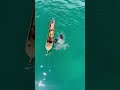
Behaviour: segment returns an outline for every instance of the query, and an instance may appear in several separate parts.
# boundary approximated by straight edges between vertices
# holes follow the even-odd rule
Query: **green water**
[[[36,48],[35,57],[36,55],[35,62],[35,86],[35,90],[85,90],[85,1],[75,0],[36,0],[35,4],[36,12],[35,22],[36,32],[36,40],[35,45],[36,43]],[[63,33],[65,41],[63,45],[62,43],[62,46],[58,45],[53,47],[54,48],[50,51],[48,56],[44,55],[46,54],[45,44],[47,36],[48,31],[48,27],[49,21],[53,18],[55,18],[56,21],[55,26],[55,37],[57,38],[60,33]]]

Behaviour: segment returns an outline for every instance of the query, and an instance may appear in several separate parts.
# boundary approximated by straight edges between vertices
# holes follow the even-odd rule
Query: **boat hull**
[[[47,40],[49,36],[50,38],[51,36],[52,42],[53,43],[49,43],[46,39],[46,45],[45,46],[47,51],[51,50],[53,46],[54,37],[55,29],[53,29],[51,30],[49,26],[49,30]],[[50,23],[51,25],[51,22],[54,26],[55,24],[55,19],[53,18]]]
[[[53,43],[46,43],[46,50],[48,51],[52,49]]]

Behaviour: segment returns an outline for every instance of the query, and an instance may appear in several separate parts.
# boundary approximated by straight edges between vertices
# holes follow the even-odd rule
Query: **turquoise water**
[[[35,51],[36,49],[35,56],[35,82],[35,90],[85,90],[85,1],[83,0],[36,0],[35,4],[36,12],[35,19],[36,35],[36,39],[35,44],[36,46]],[[55,26],[55,38],[58,38],[58,36],[61,32],[64,36],[64,43],[62,40],[56,47],[55,45],[46,57],[46,53],[45,44],[46,40],[48,31],[48,25],[50,21],[54,17],[56,21]]]

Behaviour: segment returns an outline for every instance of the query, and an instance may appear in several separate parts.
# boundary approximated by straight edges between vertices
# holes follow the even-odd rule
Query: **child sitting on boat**
[[[47,40],[47,42],[52,43],[52,40],[50,36]]]

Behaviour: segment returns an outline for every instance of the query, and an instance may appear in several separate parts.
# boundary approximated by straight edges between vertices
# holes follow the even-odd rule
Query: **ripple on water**
[[[67,1],[63,0],[47,0],[49,1],[45,0],[36,0],[36,6],[35,4],[36,8],[40,8],[44,6],[44,7],[49,6],[50,8],[50,6],[54,7],[55,6],[56,8],[56,4],[58,8],[61,7],[67,8],[66,7],[69,9],[74,8],[76,8],[79,7],[77,8],[81,7],[85,7],[85,2],[80,0],[65,0]]]
[[[48,22],[48,20],[52,17],[54,17],[56,20],[56,32],[54,33],[58,33],[55,35],[57,36],[63,31],[66,35],[65,34],[67,40],[61,42],[59,39],[59,44],[54,47],[55,49],[54,51],[54,49],[50,52],[48,56],[42,55],[46,53],[44,50],[46,50],[45,49],[42,44],[38,46],[43,48],[40,50],[36,50],[40,52],[37,55],[40,57],[38,58],[37,59],[38,69],[35,71],[37,71],[36,78],[37,81],[35,82],[37,86],[40,88],[35,90],[38,90],[40,89],[43,90],[45,89],[41,89],[47,87],[48,89],[48,84],[52,85],[51,84],[49,80],[49,78],[50,78],[54,76],[53,74],[55,73],[56,76],[55,69],[56,65],[61,65],[58,67],[62,70],[64,70],[62,66],[63,66],[67,67],[65,66],[69,63],[65,60],[69,60],[68,59],[72,61],[70,55],[73,56],[74,56],[72,52],[74,52],[74,51],[76,47],[75,46],[73,51],[73,42],[69,41],[71,39],[72,41],[73,37],[77,38],[76,37],[78,34],[76,33],[80,33],[82,27],[80,26],[83,22],[84,17],[85,19],[84,12],[85,6],[85,2],[80,0],[35,0],[36,14],[35,13],[37,20],[35,21],[40,21],[41,18],[45,18],[46,19],[44,24],[41,25],[43,25]],[[67,58],[63,60],[62,55],[63,55],[67,56],[64,58]],[[61,51],[67,52],[67,54],[61,53],[58,52],[63,52]],[[56,55],[57,57],[57,58],[52,56]],[[71,30],[71,33],[67,32]],[[58,60],[58,56],[60,59],[62,60]],[[59,72],[60,71],[59,68],[57,71]],[[39,43],[42,43],[42,42],[39,41]],[[45,26],[42,28],[46,27],[46,24]],[[37,39],[39,39],[40,40],[38,36]],[[43,29],[45,30],[47,28]],[[69,45],[67,44],[68,42],[69,44]],[[36,26],[39,27],[41,26]],[[81,34],[78,35],[80,35],[81,37]],[[57,90],[59,89],[54,89]],[[72,36],[71,34],[72,32]],[[63,62],[64,60],[64,64]],[[66,61],[66,65],[65,63]],[[54,78],[56,78],[55,76]],[[58,86],[57,88],[59,88]],[[51,90],[53,90],[52,88]],[[67,50],[64,50],[65,49]],[[55,53],[56,52],[58,53]],[[71,66],[71,63],[70,64]],[[54,80],[53,81],[54,83]]]

